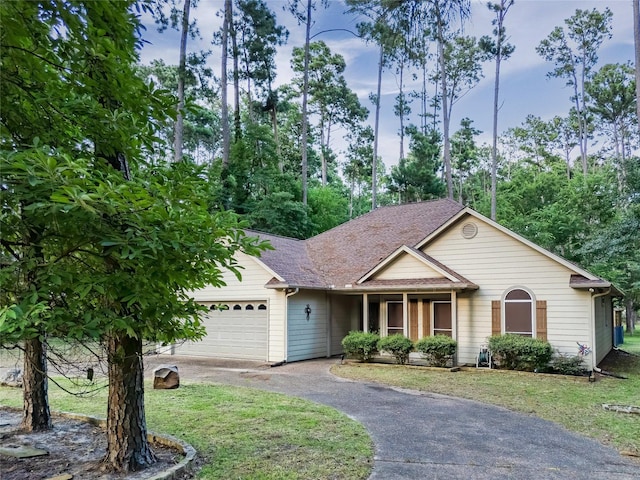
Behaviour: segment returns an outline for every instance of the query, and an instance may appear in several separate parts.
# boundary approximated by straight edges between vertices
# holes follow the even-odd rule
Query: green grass
[[[624,343],[619,347],[623,350],[640,355],[640,326],[635,329],[633,337],[625,332]]]
[[[245,388],[183,382],[178,390],[153,390],[148,385],[145,397],[148,428],[153,432],[170,434],[191,444],[205,460],[196,478],[206,479],[365,479],[370,475],[373,462],[373,445],[364,427],[334,409],[296,398]],[[106,393],[104,389],[91,397],[79,398],[67,394],[50,383],[50,402],[52,410],[68,411],[101,416],[106,416]],[[21,408],[21,390],[0,387],[0,404]]]
[[[575,432],[591,437],[622,451],[640,454],[640,416],[605,411],[602,407],[603,403],[640,406],[640,357],[630,357],[624,366],[618,368],[618,372],[630,376],[626,380],[608,377],[599,377],[595,383],[589,383],[585,377],[573,377],[508,371],[488,370],[471,368],[456,372],[440,369],[429,369],[420,367],[358,363],[348,363],[332,367],[332,373],[346,378],[370,381],[412,389],[432,392],[475,400],[485,403],[502,406],[515,411],[534,415],[559,424]]]

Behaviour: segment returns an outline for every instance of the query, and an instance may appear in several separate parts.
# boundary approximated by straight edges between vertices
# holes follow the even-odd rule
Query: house
[[[201,342],[187,342],[172,349],[175,354],[252,359],[270,362],[294,361],[342,354],[341,340],[351,330],[377,331],[383,336],[400,332],[414,340],[433,334],[450,335],[458,341],[457,363],[475,364],[476,355],[489,336],[509,332],[548,340],[561,354],[576,355],[580,345],[591,350],[585,361],[594,368],[613,347],[612,297],[620,294],[611,283],[542,248],[478,213],[451,200],[444,199],[420,203],[382,207],[307,240],[300,240],[253,232],[247,232],[270,241],[275,250],[264,252],[259,259],[239,253],[237,260],[243,268],[241,282],[231,273],[225,275],[226,287],[207,288],[194,292],[195,300],[212,307],[205,321],[207,335]]]

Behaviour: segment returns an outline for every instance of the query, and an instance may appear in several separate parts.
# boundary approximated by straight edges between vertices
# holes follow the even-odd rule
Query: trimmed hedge
[[[346,356],[350,358],[355,358],[361,361],[366,362],[370,361],[373,356],[377,353],[377,346],[380,339],[379,335],[373,333],[358,331],[351,331],[348,335],[343,338],[341,342]]]
[[[457,342],[451,337],[444,335],[436,335],[434,336],[424,337],[415,344],[415,349],[421,353],[422,357],[428,360],[430,364],[439,367],[444,367],[447,363],[455,354],[457,347]]]
[[[541,371],[546,368],[553,355],[553,350],[551,345],[547,341],[511,334],[489,337],[489,348],[491,351],[493,359],[499,368],[523,371]]]
[[[414,350],[414,344],[410,339],[400,334],[396,334],[380,338],[378,345],[378,350],[391,353],[395,358],[397,363],[403,365],[407,363],[410,352]]]

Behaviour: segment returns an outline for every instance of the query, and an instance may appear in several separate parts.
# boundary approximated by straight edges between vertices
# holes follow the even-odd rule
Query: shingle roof
[[[333,286],[341,288],[348,284],[354,284],[365,274],[402,245],[413,247],[465,208],[458,203],[447,199],[410,204],[381,207],[323,233],[304,241],[255,232],[247,232],[270,241],[276,250],[263,252],[261,259],[265,264],[283,278],[288,285],[297,287],[326,288]]]

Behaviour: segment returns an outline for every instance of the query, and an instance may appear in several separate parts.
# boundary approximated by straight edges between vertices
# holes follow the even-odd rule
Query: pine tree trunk
[[[142,343],[140,339],[130,337],[124,333],[115,333],[108,338],[109,380],[108,410],[107,417],[107,452],[104,461],[109,470],[121,472],[137,471],[146,468],[157,460],[148,443],[144,404],[144,382],[142,352]]]
[[[23,384],[23,413],[22,428],[29,432],[47,430],[52,428],[51,416],[48,401],[48,389],[46,347],[39,338],[24,340],[24,361]]]
[[[311,19],[312,5],[312,0],[307,0],[306,28],[304,54],[303,90],[302,103],[301,150],[302,200],[304,205],[307,205],[308,161],[307,154],[308,132],[308,109],[309,59]]]
[[[637,118],[640,119],[640,5],[640,0],[633,0],[633,13],[634,31],[635,63],[636,96],[636,108]],[[638,124],[639,131],[640,129],[640,121],[639,119]]]
[[[221,111],[222,133],[222,162],[223,168],[227,168],[229,164],[230,150],[230,135],[228,119],[227,78],[228,37],[229,25],[232,20],[230,17],[231,9],[231,0],[225,0],[225,10],[222,33],[221,74]]]
[[[374,140],[373,150],[371,187],[372,205],[372,210],[377,209],[377,171],[378,149],[380,106],[381,102],[380,98],[381,94],[382,72],[384,64],[384,49],[383,45],[380,45],[380,53],[378,69],[377,90],[375,108]]]
[[[183,135],[184,129],[183,114],[185,103],[185,96],[184,92],[185,88],[186,68],[186,49],[189,26],[189,16],[191,0],[185,0],[183,11],[181,39],[179,58],[178,81],[178,90],[177,94],[178,98],[177,114],[174,132],[174,161],[178,162],[182,161],[183,153]]]
[[[633,300],[627,297],[625,304],[626,310],[626,335],[633,335],[635,330],[635,324],[637,317],[634,307],[635,307]]]

